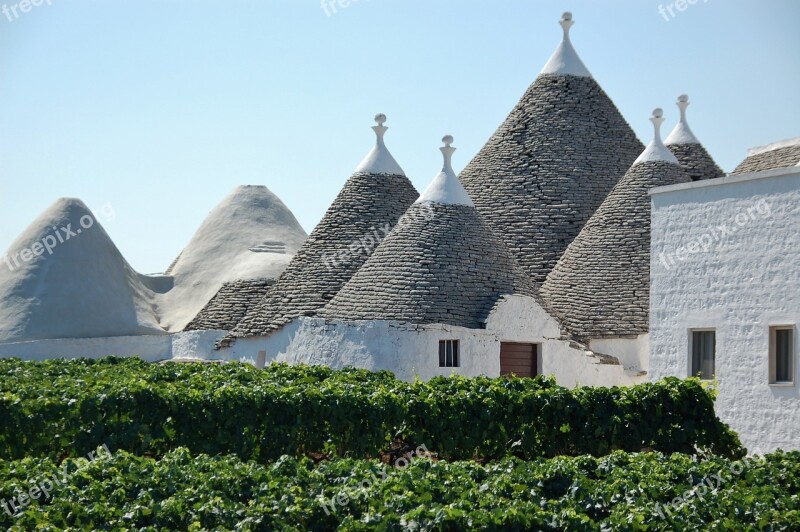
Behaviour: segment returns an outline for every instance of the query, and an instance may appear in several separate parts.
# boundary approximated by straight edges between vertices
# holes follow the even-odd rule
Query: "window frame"
[[[769,385],[776,387],[794,387],[796,384],[797,362],[797,343],[796,326],[793,324],[783,324],[781,325],[771,325],[769,328]],[[787,381],[777,381],[777,331],[790,331],[791,335],[791,344],[789,350],[790,372],[791,380]]]
[[[715,380],[717,375],[717,358],[716,356],[718,343],[717,338],[717,332],[716,328],[692,328],[688,330],[688,373],[689,377],[696,377],[700,378],[702,382],[711,382]],[[694,372],[695,363],[694,342],[695,333],[713,333],[714,337],[713,352],[713,373],[711,378],[697,377],[699,372]]]
[[[449,369],[452,368],[461,368],[460,343],[459,339],[443,339],[438,341],[439,351],[439,368]],[[450,351],[448,354],[448,345],[450,347]]]

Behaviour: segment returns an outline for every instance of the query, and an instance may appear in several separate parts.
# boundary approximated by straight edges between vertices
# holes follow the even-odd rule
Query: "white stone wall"
[[[649,333],[629,338],[615,338],[593,339],[589,341],[589,346],[592,351],[616,357],[629,372],[649,372]]]
[[[19,358],[25,360],[42,360],[60,358],[100,358],[108,356],[137,357],[150,362],[155,362],[174,358],[181,359],[194,358],[214,360],[225,359],[219,352],[214,351],[215,342],[225,335],[225,331],[192,331],[165,335],[105,337],[78,339],[56,339],[0,344],[0,358]]]
[[[739,433],[744,444],[752,450],[758,448],[766,452],[777,448],[800,449],[800,374],[795,353],[795,386],[770,386],[769,381],[769,326],[795,324],[795,352],[800,321],[800,171],[792,169],[737,176],[653,190],[650,337],[650,376],[653,381],[669,375],[684,377],[689,375],[689,333],[690,329],[711,328],[716,330],[716,375],[719,393],[717,407],[719,416]]]
[[[622,365],[604,364],[602,359],[561,339],[559,324],[534,299],[522,296],[507,296],[498,303],[488,317],[486,329],[477,330],[440,324],[420,325],[384,321],[348,323],[328,321],[317,318],[299,318],[271,336],[240,339],[229,348],[218,351],[214,349],[216,342],[225,335],[225,331],[190,331],[161,336],[147,336],[49,340],[0,345],[0,356],[14,356],[29,360],[63,357],[139,356],[145,360],[188,359],[236,361],[259,365],[259,352],[265,351],[264,363],[281,362],[325,365],[335,368],[351,366],[372,370],[390,370],[400,379],[409,380],[450,374],[500,376],[500,342],[532,343],[541,345],[539,364],[542,373],[555,376],[559,384],[570,387],[629,385],[642,381],[641,377],[626,371]],[[438,364],[438,341],[449,339],[460,339],[460,368],[440,368]]]
[[[132,357],[137,356],[147,361],[153,362],[167,359],[171,357],[171,335],[153,335],[151,336],[131,336],[72,339],[38,340],[34,341],[0,344],[0,358],[19,358],[25,360],[42,360],[58,358],[99,358],[109,356]]]
[[[565,386],[589,385],[606,386],[633,384],[637,380],[625,372],[622,366],[603,364],[596,358],[560,339],[559,325],[532,298],[512,295],[498,304],[488,319],[486,330],[477,330],[445,325],[418,325],[380,321],[348,323],[312,318],[301,318],[291,336],[278,342],[269,341],[271,347],[283,344],[275,350],[270,349],[268,360],[324,365],[336,368],[350,366],[374,370],[390,370],[400,379],[411,380],[418,377],[424,380],[440,375],[459,374],[469,376],[486,375],[494,378],[500,374],[500,345],[503,341],[541,344],[541,366],[543,374],[554,375],[559,383]],[[460,339],[461,366],[457,368],[440,368],[438,364],[438,341],[449,339]],[[247,358],[244,348],[254,353],[268,343],[251,340],[249,346],[239,345],[237,358]]]

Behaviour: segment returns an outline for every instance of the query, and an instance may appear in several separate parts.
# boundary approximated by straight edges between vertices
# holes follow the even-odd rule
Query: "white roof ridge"
[[[442,170],[437,175],[415,203],[434,203],[474,207],[474,203],[460,182],[452,167],[452,155],[457,149],[451,146],[454,139],[451,135],[445,135],[441,141],[446,145],[440,148],[443,155],[444,162]]]
[[[376,144],[359,165],[355,168],[355,173],[386,174],[405,176],[405,173],[390,153],[384,142],[384,136],[389,127],[383,125],[387,118],[385,114],[380,113],[375,116],[375,120],[378,125],[372,127],[376,135]]]
[[[664,144],[661,138],[661,126],[665,120],[663,117],[663,109],[657,108],[653,111],[653,115],[650,119],[654,126],[654,138],[633,164],[633,166],[644,162],[663,161],[679,165],[679,162],[675,156]]]
[[[542,70],[539,74],[550,74],[569,75],[583,77],[593,77],[582,61],[573,46],[569,37],[569,31],[574,23],[571,12],[565,12],[559,22],[563,30],[563,38],[559,45]]]
[[[678,123],[672,131],[665,141],[665,145],[690,144],[701,144],[690,128],[686,118],[686,108],[690,105],[688,95],[683,94],[678,97],[678,101],[676,105],[679,107],[681,115]]]
[[[765,145],[753,147],[748,150],[748,156],[752,156],[787,147],[791,147],[793,146],[800,145],[800,137],[793,138],[780,141],[776,142]]]

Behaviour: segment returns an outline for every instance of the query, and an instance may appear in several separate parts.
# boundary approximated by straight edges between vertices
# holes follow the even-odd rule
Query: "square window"
[[[439,367],[460,367],[459,360],[459,340],[439,340]]]
[[[770,384],[794,384],[795,366],[794,326],[776,326],[770,328]]]
[[[703,380],[713,380],[715,373],[715,363],[716,335],[714,330],[697,330],[691,332],[691,356],[692,364],[690,376],[694,377],[698,376]]]

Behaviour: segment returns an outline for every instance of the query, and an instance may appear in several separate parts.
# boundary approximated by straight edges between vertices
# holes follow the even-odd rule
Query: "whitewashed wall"
[[[0,358],[20,358],[24,360],[42,360],[58,358],[99,358],[109,356],[132,357],[137,356],[147,361],[153,362],[167,359],[171,357],[171,335],[166,335],[106,337],[98,338],[42,340],[23,342],[0,344]]]
[[[616,357],[629,372],[649,372],[649,333],[640,335],[636,337],[594,339],[590,340],[589,345],[590,349],[595,352],[610,355]]]
[[[653,191],[650,338],[650,378],[655,380],[668,375],[689,376],[689,329],[716,328],[716,368],[719,391],[717,413],[738,432],[746,447],[764,450],[800,448],[800,372],[795,378],[795,386],[770,386],[769,381],[769,329],[771,325],[800,324],[800,170],[789,169],[660,188]],[[795,348],[799,344],[795,327]],[[797,374],[797,356],[795,352],[795,369]]]
[[[513,296],[506,298],[496,306],[487,321],[487,329],[479,330],[443,325],[416,325],[396,322],[374,321],[349,323],[302,317],[288,344],[273,356],[274,351],[270,351],[270,359],[287,362],[325,365],[336,368],[350,366],[374,370],[390,370],[400,379],[411,380],[417,377],[427,379],[440,375],[459,374],[469,376],[484,375],[492,377],[498,376],[500,371],[499,353],[501,341],[542,344],[541,365],[543,373],[555,376],[559,384],[572,387],[578,385],[627,385],[636,382],[621,366],[604,364],[598,359],[560,339],[559,325],[532,298]],[[460,339],[461,368],[440,368],[438,364],[438,341],[448,339]],[[260,345],[254,341],[249,349],[257,350]],[[240,351],[238,357],[246,356]]]
[[[543,374],[555,376],[559,384],[570,387],[630,385],[642,381],[641,377],[617,365],[603,363],[603,359],[561,339],[559,324],[534,299],[522,296],[507,296],[498,303],[488,317],[486,329],[477,330],[438,324],[420,325],[392,322],[330,322],[316,318],[299,318],[271,336],[240,339],[229,348],[215,351],[215,343],[224,336],[225,331],[195,331],[156,336],[50,340],[0,345],[0,356],[14,356],[30,360],[61,357],[139,356],[148,361],[197,359],[206,360],[239,361],[259,365],[259,352],[266,352],[263,363],[280,362],[326,365],[335,368],[350,366],[373,370],[390,370],[400,379],[410,380],[452,374],[498,376],[500,372],[500,342],[519,342],[541,344],[540,367]],[[460,368],[440,368],[438,364],[438,341],[448,339],[460,339]]]

